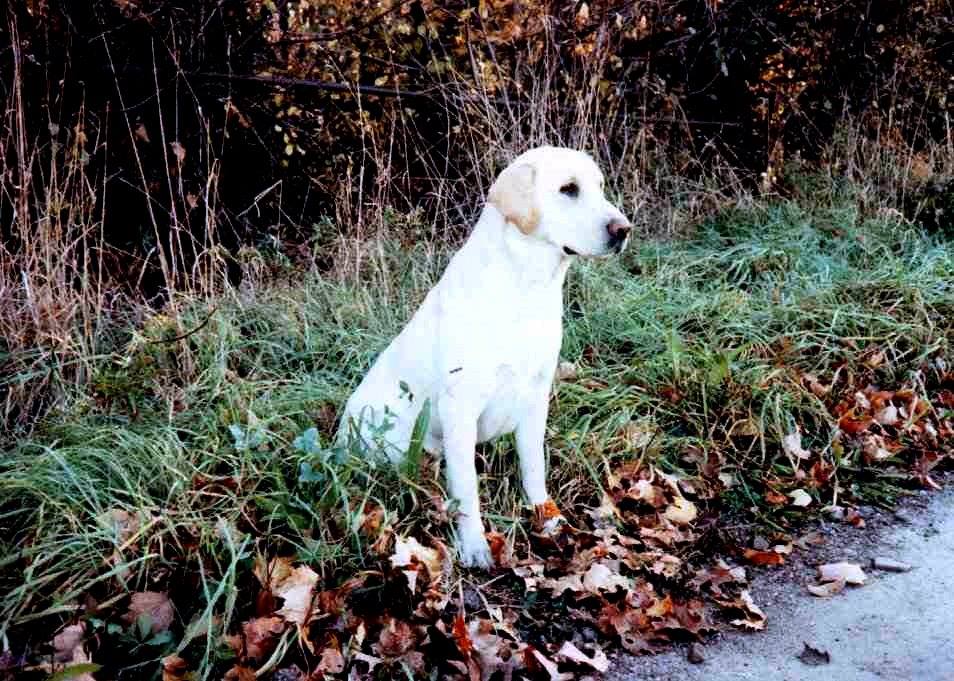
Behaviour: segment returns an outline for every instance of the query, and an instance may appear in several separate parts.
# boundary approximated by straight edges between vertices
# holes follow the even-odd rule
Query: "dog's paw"
[[[481,533],[480,535],[461,540],[458,545],[459,561],[462,566],[474,568],[489,569],[494,566],[494,561],[492,553],[486,538]]]
[[[544,503],[534,506],[534,523],[535,527],[540,534],[546,537],[551,537],[560,533],[568,524],[566,519],[556,505],[551,499],[547,499]]]

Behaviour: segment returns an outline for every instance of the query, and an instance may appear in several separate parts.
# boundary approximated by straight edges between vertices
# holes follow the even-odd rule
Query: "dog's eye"
[[[576,198],[579,193],[579,185],[575,182],[569,182],[560,187],[559,192],[572,198]]]

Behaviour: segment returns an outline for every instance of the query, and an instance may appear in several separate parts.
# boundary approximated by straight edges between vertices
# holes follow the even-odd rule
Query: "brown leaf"
[[[271,654],[277,644],[277,639],[283,632],[285,628],[285,621],[279,617],[273,616],[252,619],[242,625],[245,646],[244,650],[246,657],[257,662]]]
[[[582,651],[570,642],[565,642],[556,654],[557,656],[562,657],[579,665],[585,665],[601,673],[605,673],[609,668],[609,662],[607,656],[601,649],[594,647],[594,651],[592,657],[588,656]]]
[[[260,562],[256,564],[255,573],[259,580],[269,589],[273,596],[284,600],[283,606],[277,613],[288,621],[303,627],[310,619],[315,596],[315,590],[319,577],[309,566],[294,567],[288,558],[275,558],[268,565],[268,570],[264,569]]]
[[[372,646],[374,653],[382,658],[398,658],[403,656],[411,650],[416,644],[416,638],[412,629],[406,622],[390,617],[385,626],[380,632],[378,642]]]
[[[256,681],[255,671],[248,667],[240,665],[235,665],[227,672],[223,678],[223,681]]]
[[[185,681],[189,672],[189,664],[183,659],[176,655],[171,655],[162,659],[162,681]]]
[[[432,581],[440,578],[443,573],[443,561],[440,552],[433,548],[422,546],[415,537],[396,537],[394,551],[389,561],[394,568],[405,568],[403,571],[407,577],[410,590],[414,594],[418,572],[423,566],[427,571],[428,580]]]
[[[177,141],[173,141],[175,142],[170,143],[170,147],[177,160],[180,167],[184,162],[186,155],[186,151],[183,145],[182,145]]]
[[[327,674],[339,674],[343,672],[345,668],[345,660],[341,652],[336,648],[327,648],[322,651],[321,659],[317,667],[317,671]]]
[[[825,564],[818,566],[819,577],[820,581],[825,582],[843,580],[848,584],[857,585],[865,584],[866,576],[860,565],[848,562],[839,562],[837,563]]]
[[[140,121],[134,131],[135,137],[141,140],[146,143],[150,143],[150,138],[147,130],[145,125]]]
[[[557,664],[545,656],[538,650],[532,648],[531,653],[533,658],[546,673],[548,674],[550,681],[571,681],[575,676],[571,673],[559,672]]]
[[[743,590],[740,595],[735,607],[743,612],[744,618],[732,620],[733,625],[752,630],[759,630],[764,629],[765,625],[766,617],[764,613],[754,602],[748,590]]]
[[[744,549],[743,556],[751,563],[757,565],[780,565],[784,563],[784,556],[777,552],[773,551],[762,551],[754,549]]]
[[[74,655],[77,650],[82,653],[86,630],[86,624],[82,622],[66,627],[53,637],[54,662],[69,662],[74,659]]]
[[[868,416],[856,416],[854,410],[850,410],[839,418],[838,426],[841,431],[849,435],[857,435],[867,430],[874,423],[874,419]]]
[[[153,634],[168,630],[174,620],[174,611],[173,606],[166,593],[162,592],[146,592],[133,593],[124,620],[130,623],[135,623],[141,616],[145,615],[149,617]]]

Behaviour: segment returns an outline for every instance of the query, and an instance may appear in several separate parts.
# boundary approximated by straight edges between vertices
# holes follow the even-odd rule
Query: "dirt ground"
[[[954,477],[946,476],[944,491],[929,494],[924,492],[905,500],[895,512],[863,509],[866,526],[858,529],[843,523],[820,523],[818,529],[827,541],[809,552],[795,552],[784,566],[751,570],[753,596],[769,617],[765,631],[753,634],[723,633],[707,642],[702,651],[705,660],[697,665],[688,662],[686,646],[653,657],[617,657],[605,678],[615,681],[832,681],[954,681]],[[844,560],[861,563],[869,581],[827,599],[810,596],[804,585],[816,582],[816,565]],[[910,572],[896,573],[872,569],[868,563],[877,556],[910,564]],[[807,643],[830,654],[830,662],[811,665],[799,659]]]

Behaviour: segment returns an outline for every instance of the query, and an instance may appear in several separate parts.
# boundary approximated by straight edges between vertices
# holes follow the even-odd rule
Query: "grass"
[[[104,649],[123,652],[119,667],[136,668],[173,651],[188,651],[205,679],[229,656],[218,635],[247,615],[256,555],[293,555],[311,565],[330,586],[375,563],[365,511],[384,508],[383,527],[450,540],[448,524],[433,496],[440,495],[440,466],[425,458],[418,469],[395,470],[328,447],[336,411],[372,360],[401,326],[438,276],[448,253],[381,245],[373,285],[288,271],[286,282],[248,292],[228,291],[216,300],[178,300],[179,318],[156,315],[132,329],[122,350],[91,361],[94,377],[61,410],[49,414],[26,438],[7,443],[0,467],[0,632],[16,651],[47,641],[63,622],[85,616],[102,624],[130,591],[167,589],[179,612],[173,639],[135,642],[103,630]],[[813,492],[819,505],[833,502],[832,494],[878,504],[898,492],[895,478],[875,475],[838,442],[830,406],[806,387],[806,375],[833,384],[836,374],[848,385],[920,386],[939,357],[954,362],[954,243],[922,232],[890,212],[861,214],[850,187],[834,184],[824,193],[798,193],[790,200],[741,204],[709,218],[688,240],[637,244],[619,261],[579,263],[568,280],[564,358],[576,365],[577,378],[560,383],[553,399],[548,438],[554,494],[562,507],[576,510],[599,499],[600,486],[612,463],[641,457],[693,479],[713,506],[743,511],[780,528],[796,517],[792,507],[767,505],[761,496],[772,484],[790,488],[796,475],[778,443],[798,427],[805,445],[831,463],[839,484]],[[481,449],[483,504],[490,522],[512,538],[526,531],[509,439]]]

